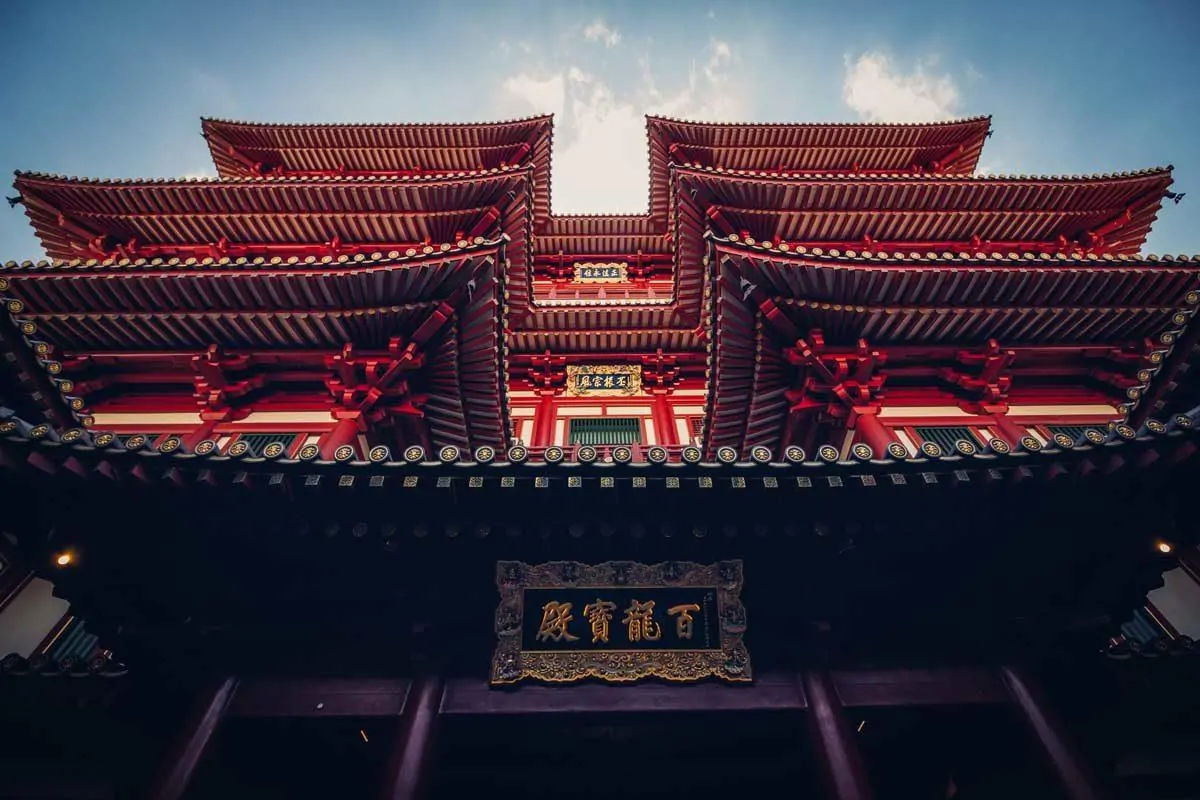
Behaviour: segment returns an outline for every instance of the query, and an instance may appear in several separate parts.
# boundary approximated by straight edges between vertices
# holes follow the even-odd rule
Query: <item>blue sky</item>
[[[465,121],[557,112],[553,198],[558,213],[642,211],[646,202],[644,112],[702,119],[766,121],[908,121],[992,114],[994,131],[980,165],[991,172],[1024,174],[1105,172],[1175,164],[1176,191],[1193,192],[1182,204],[1165,206],[1146,250],[1171,254],[1200,252],[1200,8],[1199,0],[1007,0],[999,2],[913,0],[813,2],[635,2],[417,3],[376,0],[262,2],[255,0],[0,0],[0,37],[6,74],[0,88],[0,170],[27,169],[100,177],[147,177],[213,174],[198,124],[201,115],[269,121]],[[0,260],[42,257],[21,210],[0,205]]]

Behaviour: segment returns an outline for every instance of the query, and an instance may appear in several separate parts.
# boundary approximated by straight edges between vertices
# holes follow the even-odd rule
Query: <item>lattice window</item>
[[[299,434],[289,433],[271,433],[269,434],[243,434],[239,436],[237,441],[245,442],[249,447],[247,454],[252,457],[261,456],[265,447],[274,442],[280,442],[284,447],[284,455],[289,453]]]
[[[603,418],[572,418],[570,422],[568,444],[573,445],[590,445],[594,446],[615,445],[634,445],[642,443],[641,419],[636,418],[601,417]]]
[[[1046,427],[1050,432],[1052,436],[1062,433],[1069,437],[1075,442],[1079,442],[1084,436],[1086,432],[1094,426],[1066,425],[1047,425]]]
[[[956,443],[962,439],[978,446],[978,440],[972,434],[969,428],[964,426],[950,427],[937,427],[915,427],[916,431],[923,441],[931,441],[937,443],[946,454],[957,452]]]
[[[701,441],[703,437],[703,431],[704,419],[700,417],[693,417],[690,422],[690,428],[693,439],[697,441]]]

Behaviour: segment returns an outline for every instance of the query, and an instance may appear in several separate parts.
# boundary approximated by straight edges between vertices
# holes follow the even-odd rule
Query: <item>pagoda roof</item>
[[[375,254],[372,258],[352,259],[334,269],[299,268],[296,264],[213,263],[209,264],[88,262],[19,266],[0,275],[0,295],[23,338],[78,420],[86,420],[90,413],[62,361],[116,353],[201,352],[214,345],[229,351],[307,351],[305,357],[325,373],[325,359],[350,345],[363,351],[383,351],[397,336],[420,345],[426,357],[423,413],[435,445],[501,446],[505,441],[500,330],[495,320],[502,315],[498,271],[503,238],[410,256]],[[118,359],[106,378],[120,382],[124,365],[136,373],[138,364]]]
[[[539,255],[552,255],[559,252],[572,255],[609,254],[631,255],[640,251],[647,254],[670,254],[671,246],[665,222],[644,215],[558,215],[550,217],[535,233],[535,247]]]
[[[474,175],[395,178],[270,178],[226,180],[93,180],[20,172],[15,183],[37,234],[50,257],[67,260],[89,255],[90,237],[111,237],[140,244],[192,244],[225,241],[231,244],[324,244],[336,239],[346,244],[418,245],[430,242],[448,242],[484,221],[488,214],[528,191],[522,184],[530,179],[528,167],[511,167]]]
[[[1185,337],[1200,303],[1200,260],[1172,262],[1082,258],[1072,267],[1057,259],[989,257],[842,260],[838,255],[784,253],[728,240],[716,242],[715,262],[719,277],[712,336],[711,420],[706,447],[774,446],[780,441],[789,408],[784,393],[794,384],[794,370],[782,352],[814,330],[820,330],[828,347],[922,346],[925,359],[953,361],[957,353],[996,340],[1005,348],[1074,346],[1078,355],[1126,351],[1137,356],[1109,369],[1128,375],[1113,394],[1113,404],[1128,416],[1150,389],[1178,342]]]
[[[919,168],[947,175],[973,173],[992,122],[989,116],[954,121],[910,124],[870,123],[779,123],[773,124],[711,123],[647,116],[651,178],[650,213],[665,216],[669,205],[669,171],[672,164],[689,162],[721,169],[808,172],[892,171],[907,172]]]
[[[4,270],[7,295],[23,304],[18,316],[35,323],[42,335],[57,346],[73,350],[132,348],[154,350],[175,347],[205,347],[212,342],[235,347],[338,347],[347,342],[382,348],[393,333],[410,329],[473,276],[481,260],[497,261],[499,240],[418,257],[365,259],[334,270],[288,265],[217,265],[197,266],[83,267]]]
[[[255,164],[286,173],[408,173],[424,171],[477,173],[506,166],[529,164],[533,167],[536,216],[541,220],[549,216],[550,165],[553,118],[548,115],[505,121],[469,123],[374,123],[370,124],[262,123],[203,118],[201,126],[219,175],[223,178],[258,177],[264,173],[253,168]]]
[[[1116,253],[1137,253],[1143,245],[1172,180],[1171,167],[1149,169],[1138,172],[1089,176],[959,176],[822,174],[791,176],[733,173],[692,166],[677,168],[680,194],[696,193],[692,202],[717,211],[736,232],[747,231],[754,239],[801,243],[863,243],[869,237],[885,249],[888,243],[927,242],[965,243],[975,238],[990,242],[1016,243],[1079,241],[1094,233],[1104,237],[1104,250]]]

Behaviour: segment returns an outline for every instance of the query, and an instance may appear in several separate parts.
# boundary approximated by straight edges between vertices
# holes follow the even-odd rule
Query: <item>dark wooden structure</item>
[[[1119,629],[1200,536],[1195,514],[1200,386],[1196,380],[1200,258],[1140,256],[1141,245],[1170,188],[1170,169],[1090,177],[973,177],[990,119],[923,125],[725,126],[649,119],[651,185],[646,215],[592,218],[549,213],[550,119],[477,125],[288,126],[204,121],[220,180],[99,182],[22,172],[16,191],[52,260],[0,271],[0,492],[11,595],[33,571],[49,579],[96,642],[88,658],[8,657],[1,682],[0,797],[389,797],[825,796],[835,798],[1167,797],[1200,771],[1196,761],[1137,752],[1151,730],[1176,743],[1196,741],[1195,646],[1165,623],[1143,644]],[[754,681],[490,686],[499,562],[717,562],[740,559]]]

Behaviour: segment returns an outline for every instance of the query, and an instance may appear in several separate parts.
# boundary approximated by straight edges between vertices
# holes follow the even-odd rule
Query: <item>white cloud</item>
[[[504,111],[515,114],[555,112],[555,151],[553,155],[552,198],[554,213],[640,213],[646,210],[648,171],[645,114],[652,114],[710,121],[728,121],[747,117],[746,95],[732,71],[737,65],[736,49],[730,43],[713,39],[698,59],[688,62],[682,77],[672,80],[654,72],[647,54],[638,59],[641,76],[630,88],[616,87],[613,83],[572,63],[549,77],[524,73],[509,77],[502,83],[509,101]]]
[[[554,114],[557,119],[563,115],[565,100],[565,83],[563,74],[556,74],[542,80],[525,72],[508,78],[503,82],[504,91],[524,102],[525,107],[519,114]]]
[[[952,118],[959,99],[959,91],[950,75],[933,76],[925,71],[936,64],[935,58],[918,64],[913,72],[906,74],[898,72],[890,58],[884,54],[873,52],[864,54],[854,61],[846,57],[846,73],[843,88],[843,99],[863,120],[877,122],[919,122]]]
[[[621,42],[621,36],[618,30],[610,27],[600,20],[596,20],[584,28],[583,33],[586,40],[594,42],[601,42],[608,48],[614,48]]]
[[[185,173],[182,177],[186,180],[197,179],[213,179],[219,177],[213,168],[203,167],[202,168]]]

